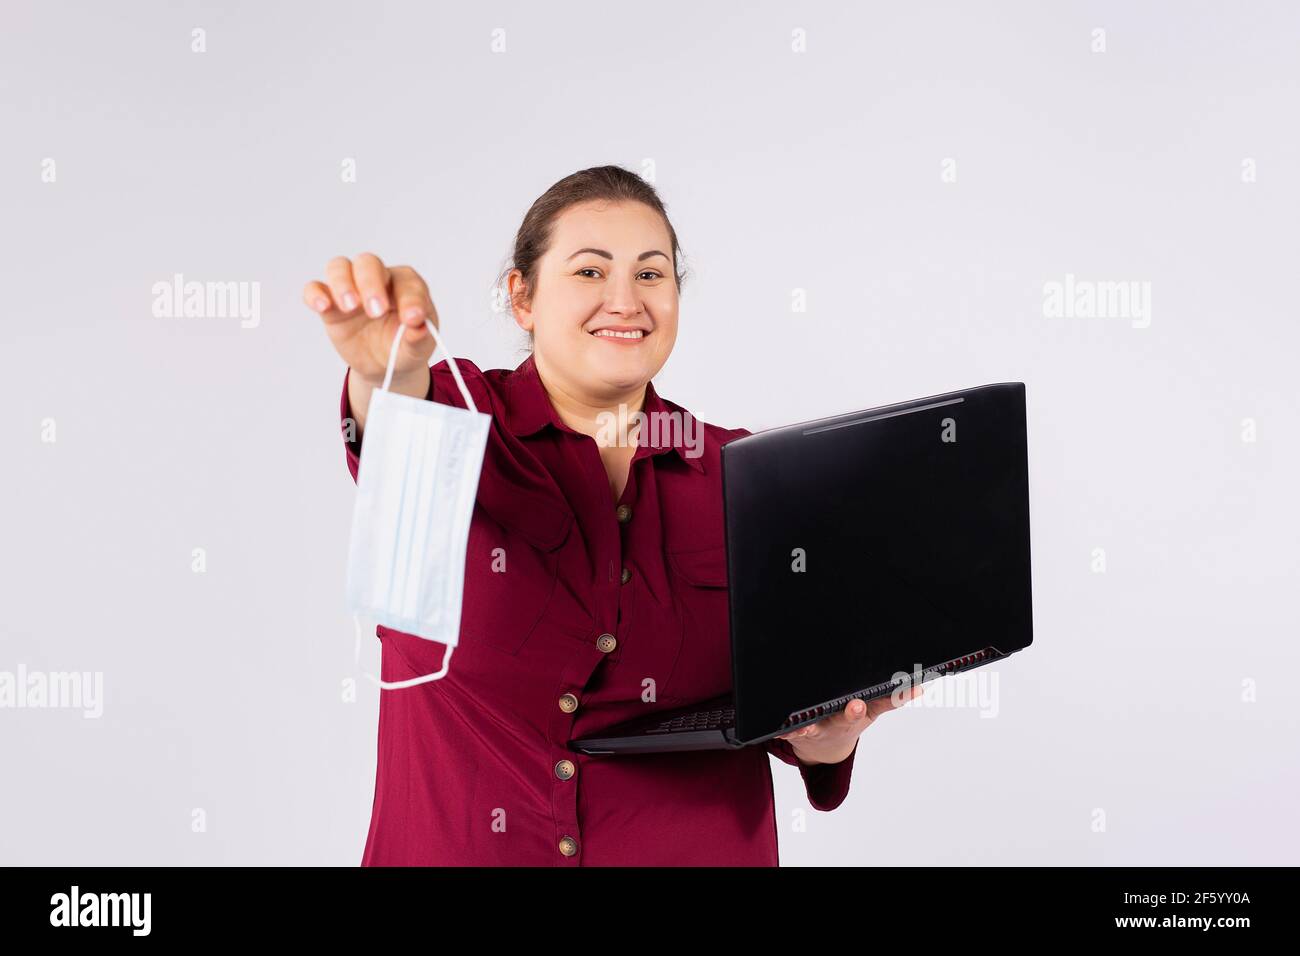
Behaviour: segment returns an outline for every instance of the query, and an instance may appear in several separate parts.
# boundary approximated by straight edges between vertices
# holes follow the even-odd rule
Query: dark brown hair
[[[538,276],[538,263],[550,247],[554,224],[559,215],[571,206],[592,201],[619,202],[640,202],[657,212],[663,219],[670,237],[675,282],[679,293],[686,274],[678,272],[680,248],[674,228],[655,189],[637,174],[618,166],[608,165],[578,171],[556,182],[531,205],[516,235],[511,263],[503,269],[497,281],[500,286],[514,269],[521,270],[525,290],[515,298],[526,305],[535,293]],[[510,296],[508,286],[502,286],[505,295]]]

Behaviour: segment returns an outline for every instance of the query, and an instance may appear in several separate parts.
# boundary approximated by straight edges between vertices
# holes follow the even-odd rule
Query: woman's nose
[[[630,279],[615,279],[608,284],[605,302],[606,311],[616,314],[633,315],[641,312],[641,303],[638,291]]]

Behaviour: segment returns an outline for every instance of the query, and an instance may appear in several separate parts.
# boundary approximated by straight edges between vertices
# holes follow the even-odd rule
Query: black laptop
[[[900,687],[981,666],[1028,647],[1032,641],[1030,541],[1025,384],[1003,382],[756,433],[730,442],[721,449],[733,675],[732,694],[690,707],[658,712],[570,742],[570,748],[588,755],[735,748],[756,744],[843,710],[851,700],[884,697]]]

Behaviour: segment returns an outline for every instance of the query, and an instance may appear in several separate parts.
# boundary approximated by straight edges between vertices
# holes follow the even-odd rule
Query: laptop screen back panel
[[[767,431],[733,441],[723,448],[723,478],[738,739],[747,741],[776,732],[792,713],[887,682],[899,673],[949,662],[987,646],[1008,654],[1032,643],[1028,484],[1024,385],[1014,382],[962,391],[826,420]]]

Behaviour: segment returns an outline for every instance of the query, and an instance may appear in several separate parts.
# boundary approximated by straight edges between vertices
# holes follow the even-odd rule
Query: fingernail
[[[357,306],[357,299],[352,293],[345,293],[342,298],[342,303],[346,311],[353,311]]]
[[[384,311],[379,299],[376,297],[371,297],[368,301],[368,311],[372,317],[378,317],[382,315]]]
[[[418,307],[413,307],[406,310],[404,314],[404,318],[409,321],[416,322],[420,321],[423,317],[423,311]]]
[[[327,310],[329,303],[325,298],[315,298],[313,305],[318,312],[323,312]]]

